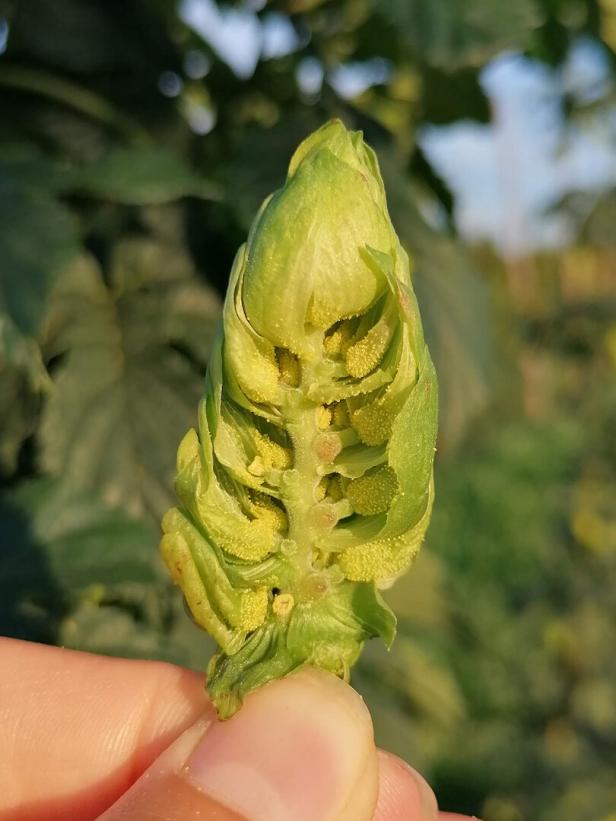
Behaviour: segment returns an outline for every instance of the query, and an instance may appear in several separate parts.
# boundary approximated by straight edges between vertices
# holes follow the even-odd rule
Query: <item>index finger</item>
[[[25,821],[44,818],[51,821],[69,818],[73,821],[94,818],[113,803],[169,744],[206,712],[214,712],[203,690],[203,677],[189,670],[160,662],[115,659],[0,637],[0,748],[3,752],[3,763],[0,769],[0,820]]]

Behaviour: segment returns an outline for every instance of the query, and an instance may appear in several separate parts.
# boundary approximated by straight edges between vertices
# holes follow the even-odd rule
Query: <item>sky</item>
[[[616,183],[616,110],[603,110],[577,127],[565,121],[563,114],[564,93],[571,93],[580,102],[590,102],[604,92],[609,81],[609,66],[600,45],[586,38],[575,43],[564,67],[554,69],[516,53],[506,53],[492,60],[481,73],[481,84],[490,101],[493,113],[490,125],[463,121],[444,127],[426,127],[419,138],[428,160],[454,193],[456,222],[462,234],[472,240],[490,240],[506,255],[516,257],[530,250],[557,247],[568,241],[571,227],[565,214],[549,210],[567,193],[580,191],[598,195]]]
[[[578,102],[591,102],[604,94],[611,80],[607,58],[598,42],[583,37],[574,44],[564,65],[556,70],[515,52],[500,54],[481,73],[481,83],[494,112],[490,125],[465,120],[446,126],[427,126],[418,137],[426,157],[454,194],[456,224],[461,233],[471,241],[489,240],[506,255],[513,258],[534,250],[561,246],[570,239],[571,226],[565,213],[550,210],[567,192],[590,192],[590,200],[616,183],[616,107],[586,119],[583,127],[574,127],[563,118],[564,94],[572,95]],[[295,51],[304,45],[287,17],[274,11],[258,17],[265,0],[248,0],[240,7],[219,8],[212,0],[181,0],[179,13],[183,20],[202,36],[240,78],[250,78],[259,60],[273,58]],[[300,62],[297,73],[298,86],[308,97],[317,95],[326,80],[343,98],[350,99],[372,85],[386,82],[392,67],[382,58],[339,65],[325,77],[321,63],[309,56]],[[216,124],[211,114],[197,109],[193,113],[195,129],[205,134]]]

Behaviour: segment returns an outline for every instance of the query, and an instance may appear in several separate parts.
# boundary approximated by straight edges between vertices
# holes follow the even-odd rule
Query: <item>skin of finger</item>
[[[70,818],[74,821],[92,819],[114,802],[168,745],[205,713],[214,713],[204,693],[202,675],[164,663],[115,659],[9,639],[0,639],[0,745],[3,761],[0,771],[0,821],[38,821]]]
[[[228,722],[211,722],[201,731],[196,727],[186,732],[102,818],[106,821],[140,820],[153,818],[174,821],[196,818],[234,819],[313,818],[322,821],[371,821],[376,802],[378,783],[378,761],[369,714],[360,697],[338,678],[322,672],[308,669],[287,678],[271,682],[248,696],[242,710]]]
[[[204,712],[213,718],[213,712],[204,695],[201,675],[161,663],[113,659],[8,639],[0,639],[0,748],[7,752],[0,770],[0,821],[27,821],[44,817],[50,821],[70,817],[72,821],[94,818],[129,788],[156,756]],[[395,757],[381,754],[382,784],[388,785],[388,797],[381,791],[376,819],[409,818],[409,802],[416,801],[415,789],[400,766],[388,766]],[[194,790],[180,780],[175,786],[160,779],[160,809],[175,793]],[[208,817],[234,820],[240,817],[208,800]],[[468,821],[468,817],[441,813],[440,821]],[[399,815],[382,815],[386,806]]]
[[[438,815],[436,798],[425,780],[401,759],[390,753],[379,750],[379,791],[377,805],[373,821],[436,821]]]
[[[423,777],[409,766],[406,762],[394,755],[379,749],[379,796],[373,821],[480,821],[475,817],[446,812],[438,812],[436,796]]]
[[[99,817],[98,821],[194,821],[244,821],[243,817],[223,806],[195,788],[193,784],[181,775],[186,761],[207,730],[208,720],[198,722],[182,734],[151,766],[130,789],[108,810]]]

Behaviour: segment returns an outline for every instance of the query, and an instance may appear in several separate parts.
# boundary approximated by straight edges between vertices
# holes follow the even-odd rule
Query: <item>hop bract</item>
[[[222,718],[232,715],[248,691],[308,663],[347,677],[365,639],[380,635],[389,646],[395,635],[395,618],[378,591],[407,568],[423,540],[433,501],[432,473],[437,420],[437,385],[411,284],[408,259],[391,225],[376,157],[358,132],[349,132],[339,121],[331,121],[304,141],[293,156],[285,186],[265,201],[233,266],[220,331],[211,356],[197,430],[188,431],[178,450],[176,489],[180,504],[163,517],[162,553],[172,576],[180,586],[195,620],[212,635],[221,648],[208,668],[209,690]]]

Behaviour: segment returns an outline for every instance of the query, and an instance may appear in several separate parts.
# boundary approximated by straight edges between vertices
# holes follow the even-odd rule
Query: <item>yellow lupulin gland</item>
[[[380,362],[384,354],[390,339],[390,330],[385,320],[379,320],[359,341],[349,347],[345,355],[345,362],[348,373],[355,378],[362,378],[371,372]]]
[[[332,419],[332,414],[330,409],[325,406],[318,406],[316,411],[316,415],[317,427],[321,430],[327,430],[331,423]]]
[[[362,442],[368,445],[375,446],[387,442],[391,435],[392,424],[394,416],[389,408],[380,400],[375,400],[371,404],[363,406],[352,413],[351,421],[353,427],[357,432]]]
[[[339,561],[340,566],[346,578],[353,581],[360,581],[364,582],[376,580],[393,578],[407,566],[420,547],[420,539],[414,544],[406,545],[404,537],[378,540],[362,545],[356,545],[349,548],[341,554]]]
[[[372,515],[385,512],[389,509],[399,487],[395,472],[388,466],[382,466],[350,482],[346,490],[346,494],[355,512],[364,515]]]
[[[279,444],[266,435],[258,431],[255,431],[257,451],[262,460],[263,466],[267,469],[275,469],[284,470],[291,467],[293,463],[293,456],[291,450]]]
[[[258,561],[264,558],[274,550],[278,531],[271,522],[263,518],[248,520],[241,527],[233,523],[226,532],[218,532],[217,537],[221,547],[232,555],[246,561]]]
[[[353,337],[352,327],[350,321],[344,321],[333,330],[325,336],[323,344],[326,354],[331,357],[336,356],[343,356],[351,344]]]
[[[286,512],[265,494],[252,492],[249,497],[247,505],[250,514],[260,521],[264,523],[278,533],[285,533],[288,527],[288,521]]]
[[[256,629],[266,620],[267,612],[268,598],[266,588],[262,587],[254,591],[250,590],[243,591],[240,601],[240,612],[237,626],[241,629],[249,631]]]
[[[244,367],[235,371],[239,384],[246,395],[256,402],[262,404],[274,401],[278,389],[279,371],[274,362],[261,355],[255,353],[244,363]],[[244,374],[252,372],[258,374],[258,380],[254,379],[244,378]]]

